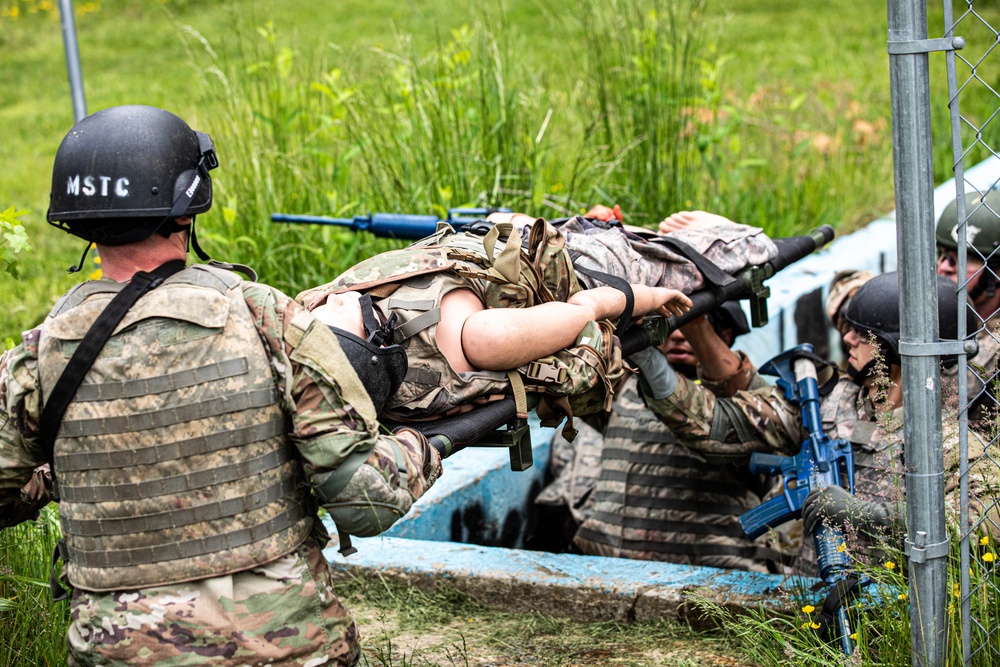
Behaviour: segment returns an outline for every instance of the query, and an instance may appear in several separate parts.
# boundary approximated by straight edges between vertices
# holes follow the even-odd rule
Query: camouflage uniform
[[[535,499],[536,504],[556,507],[565,506],[578,526],[590,516],[594,502],[593,493],[601,471],[601,462],[604,439],[600,431],[585,423],[577,425],[578,432],[572,442],[564,436],[561,428],[552,438],[549,471],[553,476],[553,481],[543,489]]]
[[[67,410],[54,446],[63,531],[69,556],[62,575],[74,586],[69,644],[71,665],[240,665],[259,662],[290,665],[355,664],[359,657],[356,626],[333,592],[321,547],[329,539],[317,518],[312,486],[323,503],[385,504],[398,517],[431,485],[440,470],[440,460],[418,433],[379,437],[373,406],[329,329],[281,292],[212,267],[196,266],[182,270],[143,297],[127,314],[101,352]],[[38,441],[42,405],[83,334],[123,284],[104,280],[80,284],[63,297],[41,327],[25,333],[22,343],[3,359],[0,401],[9,417],[0,430],[0,503],[11,502],[45,458]]]
[[[632,377],[619,392],[605,431],[600,473],[590,511],[573,541],[585,554],[629,558],[765,572],[773,570],[781,555],[767,545],[768,535],[753,541],[746,538],[737,517],[760,503],[760,494],[765,490],[764,481],[748,472],[745,465],[708,463],[701,454],[680,444],[667,426],[659,422],[640,396],[637,378]],[[744,355],[740,374],[748,376],[749,363]],[[765,384],[754,373],[751,387]],[[728,379],[718,383],[717,388],[731,384]],[[746,378],[738,381],[746,386]]]
[[[739,392],[731,398],[718,398],[710,391],[679,376],[677,388],[669,398],[656,400],[647,398],[647,404],[685,445],[711,459],[745,462],[749,454],[756,451],[774,452],[790,455],[797,453],[806,437],[798,408],[786,400],[781,389],[775,387]],[[899,507],[904,495],[903,414],[901,407],[879,415],[865,391],[843,377],[822,400],[821,408],[824,430],[833,438],[847,439],[852,443],[855,467],[855,495],[862,500],[890,503]],[[946,487],[951,518],[957,520],[959,459],[954,384],[946,373],[942,380],[943,440],[946,471]],[[977,454],[971,443],[979,437],[970,436],[970,462],[975,464],[970,474],[970,487],[974,498],[995,499],[998,487],[996,472],[986,465],[976,462]],[[976,503],[973,514],[981,517],[985,501]]]
[[[383,315],[397,314],[396,342],[406,346],[410,368],[402,387],[386,406],[385,416],[398,422],[430,420],[469,409],[470,404],[485,403],[511,391],[520,399],[525,392],[555,398],[538,408],[544,424],[556,425],[564,414],[584,415],[609,410],[614,384],[624,375],[610,323],[603,322],[582,334],[576,346],[509,372],[480,371],[458,373],[450,367],[436,343],[436,325],[440,318],[440,302],[450,290],[471,289],[487,308],[522,308],[549,301],[564,301],[583,286],[594,287],[602,283],[575,270],[579,267],[613,274],[631,283],[670,287],[690,293],[702,285],[702,276],[692,263],[660,244],[651,243],[616,228],[599,228],[581,218],[574,218],[556,228],[542,219],[524,228],[520,240],[508,224],[497,224],[483,237],[470,232],[456,233],[445,223],[431,236],[400,250],[390,251],[364,261],[327,284],[302,292],[296,298],[311,311],[325,303],[329,294],[352,290],[368,292]],[[684,230],[667,235],[687,243],[728,273],[775,258],[778,249],[760,229],[732,223],[721,228]]]
[[[566,238],[566,246],[573,257],[574,267],[613,274],[634,284],[668,287],[690,293],[702,287],[705,279],[692,262],[662,244],[649,241],[617,228],[604,229],[583,218],[577,217],[559,225],[559,229]],[[693,226],[687,229],[666,233],[665,237],[683,242],[725,272],[731,274],[751,265],[758,265],[774,259],[777,254],[777,248],[761,229],[740,224],[719,222],[708,226]],[[579,280],[589,288],[602,284],[582,274]]]

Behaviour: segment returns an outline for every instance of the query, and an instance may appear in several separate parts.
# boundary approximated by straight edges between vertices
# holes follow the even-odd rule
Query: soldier
[[[856,529],[870,537],[898,529],[903,513],[902,411],[901,368],[898,352],[899,332],[899,293],[896,273],[887,273],[869,280],[851,298],[845,317],[851,328],[843,338],[850,351],[847,378],[825,384],[821,413],[832,437],[849,439],[854,450],[856,496],[832,486],[809,495],[804,513],[810,529],[824,517],[836,522],[851,517]],[[676,374],[653,356],[640,361],[646,402],[684,444],[706,455],[744,456],[753,450],[795,454],[805,438],[797,406],[789,404],[778,387],[738,392],[731,398],[722,398]],[[952,382],[942,381],[945,462],[948,474],[948,499],[954,518],[958,518],[958,460],[956,408]],[[959,308],[953,283],[941,277],[938,282],[939,323],[941,338],[955,338]],[[996,477],[989,467],[977,463],[972,475],[973,513],[981,516],[997,490]],[[984,440],[970,437],[969,461],[976,462],[982,453]],[[957,364],[954,357],[941,359],[945,370]],[[884,370],[873,373],[881,359]]]
[[[387,404],[386,418],[401,422],[432,420],[467,410],[472,406],[513,392],[522,413],[527,411],[528,395],[540,397],[538,411],[544,425],[556,425],[565,416],[589,414],[609,410],[614,386],[624,374],[612,334],[628,324],[629,319],[660,308],[662,313],[676,313],[689,308],[689,300],[671,285],[686,293],[702,285],[702,273],[692,261],[673,252],[668,245],[651,243],[615,227],[601,228],[579,217],[555,228],[545,220],[519,214],[492,214],[488,223],[459,234],[444,225],[433,235],[403,249],[380,254],[353,267],[332,282],[300,293],[297,299],[327,323],[343,326],[344,318],[355,323],[374,312],[376,318],[396,318],[395,340],[407,348],[410,369],[400,391]],[[678,238],[728,272],[775,257],[776,247],[761,231],[711,216],[719,232],[692,213]],[[631,292],[635,299],[629,312],[621,289]]]
[[[996,273],[1000,264],[1000,256],[995,253],[1000,244],[1000,191],[990,190],[984,195],[973,193],[966,195],[966,232],[969,249],[966,264],[967,295],[980,321],[968,333],[977,332],[978,353],[968,361],[979,370],[983,380],[988,381],[995,372],[1000,346],[1000,282]],[[939,218],[936,229],[938,256],[937,273],[957,283],[959,279],[957,268],[958,228],[957,205],[957,199],[946,207]]]
[[[47,460],[54,471],[64,540],[62,580],[73,586],[68,647],[71,665],[355,665],[360,655],[356,625],[334,592],[330,569],[321,551],[329,539],[316,511],[321,504],[344,531],[369,536],[388,526],[431,486],[441,472],[440,457],[421,435],[409,430],[380,436],[375,405],[364,388],[372,373],[400,379],[406,356],[399,347],[354,349],[285,294],[263,284],[247,281],[218,264],[185,266],[189,241],[201,253],[194,238],[194,217],[212,206],[210,170],[218,164],[211,139],[168,111],[143,105],[106,108],[79,121],[65,137],[55,157],[48,221],[98,247],[105,278],[77,285],[61,298],[44,322],[3,358],[0,395],[6,418],[0,430],[0,504],[14,502],[37,467]],[[370,357],[385,352],[382,365],[371,371]]]
[[[593,493],[586,505],[585,519],[573,542],[585,554],[639,559],[766,572],[779,570],[780,554],[768,546],[766,537],[751,542],[744,534],[737,517],[758,504],[768,481],[751,474],[743,464],[708,462],[704,456],[683,446],[646,406],[639,392],[638,379],[633,375],[619,391],[604,431],[604,446],[599,458],[599,476]],[[673,368],[691,380],[699,377],[698,358],[716,358],[719,345],[728,352],[736,337],[750,331],[740,305],[730,301],[722,308],[674,333],[660,351]],[[753,373],[746,357],[740,351],[738,364],[724,368],[726,374],[713,379],[702,374],[701,383],[719,393],[728,393],[734,385],[766,386],[765,382]]]

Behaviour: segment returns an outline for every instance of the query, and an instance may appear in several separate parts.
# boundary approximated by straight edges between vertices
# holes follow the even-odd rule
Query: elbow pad
[[[378,535],[389,528],[410,509],[414,501],[423,495],[438,478],[442,470],[440,455],[423,436],[406,428],[397,433],[397,439],[381,438],[372,451],[353,455],[317,486],[316,491],[323,506],[342,533],[363,537]],[[359,465],[355,465],[354,456],[364,461]]]

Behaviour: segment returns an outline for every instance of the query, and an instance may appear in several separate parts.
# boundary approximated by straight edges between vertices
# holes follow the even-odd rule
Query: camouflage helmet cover
[[[968,243],[976,249],[984,258],[988,258],[1000,244],[1000,190],[990,190],[984,196],[977,192],[966,194],[966,236]],[[953,250],[958,248],[958,213],[957,200],[953,200],[944,210],[938,220],[936,230],[936,241],[939,246]]]

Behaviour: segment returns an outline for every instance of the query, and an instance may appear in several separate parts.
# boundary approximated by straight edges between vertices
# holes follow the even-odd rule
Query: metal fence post
[[[931,353],[939,336],[936,281],[930,95],[927,38],[927,14],[924,0],[888,0],[888,41],[892,106],[895,193],[900,288],[902,377],[904,402],[904,443],[906,464],[907,546],[910,556],[909,582],[912,660],[913,666],[934,667],[944,665],[947,564],[947,539],[945,525],[939,357]]]
[[[79,121],[87,115],[81,67],[78,50],[73,6],[71,0],[59,0],[59,4],[67,68],[75,122]]]

